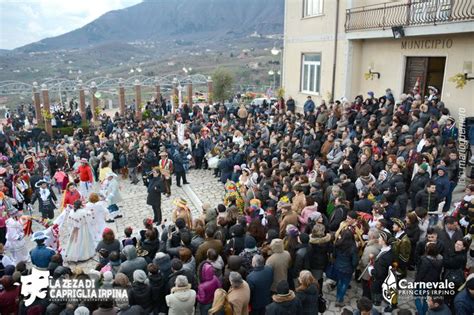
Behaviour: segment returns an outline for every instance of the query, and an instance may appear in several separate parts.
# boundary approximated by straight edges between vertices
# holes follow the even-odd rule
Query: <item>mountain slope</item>
[[[42,40],[16,49],[22,52],[45,51],[72,48],[82,48],[114,41],[131,41],[142,40],[151,41],[190,40],[203,43],[208,40],[220,40],[241,38],[255,32],[262,34],[279,34],[283,33],[284,0],[151,0],[120,10],[110,11],[97,19],[81,28],[59,36]]]

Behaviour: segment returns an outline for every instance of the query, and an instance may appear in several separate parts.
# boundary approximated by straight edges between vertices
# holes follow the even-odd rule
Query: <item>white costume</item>
[[[10,251],[12,260],[16,264],[22,261],[28,262],[30,258],[25,242],[24,235],[23,226],[20,221],[12,217],[10,217],[6,222],[7,233],[6,234],[6,249]]]
[[[95,255],[95,245],[93,233],[90,227],[92,222],[91,217],[87,209],[82,208],[75,211],[71,209],[67,219],[69,225],[71,229],[64,254],[65,260],[74,262],[85,261],[91,258]]]
[[[105,197],[107,204],[109,212],[115,217],[120,214],[120,211],[117,204],[123,200],[120,193],[119,184],[116,178],[118,176],[113,173],[109,173],[106,177],[102,184],[101,188],[101,192]],[[108,178],[112,177],[112,179]]]
[[[107,209],[107,203],[104,201],[100,201],[96,203],[87,202],[86,207],[87,211],[91,214],[92,223],[91,229],[94,237],[95,244],[98,244],[102,238],[102,234],[106,226],[106,221],[108,217],[109,213]]]

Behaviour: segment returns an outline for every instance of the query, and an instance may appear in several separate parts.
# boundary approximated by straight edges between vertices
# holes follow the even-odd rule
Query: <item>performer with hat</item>
[[[18,209],[11,207],[9,214],[9,219],[7,219],[6,224],[7,231],[6,236],[6,241],[5,248],[11,253],[11,257],[14,263],[16,264],[20,262],[27,262],[29,259],[29,255],[28,250],[25,243],[23,225],[20,220]]]
[[[394,259],[393,251],[391,246],[392,242],[392,235],[389,233],[384,231],[380,231],[379,244],[381,245],[381,249],[378,255],[375,257],[373,265],[369,266],[368,269],[369,275],[372,277],[373,281],[371,289],[374,305],[380,306],[382,299],[382,282],[386,279],[389,272],[389,267],[391,267]],[[387,312],[390,312],[391,310],[386,309]]]
[[[44,231],[37,231],[32,235],[32,240],[36,242],[37,246],[33,249],[30,252],[31,261],[34,266],[39,269],[46,270],[50,262],[51,256],[55,255],[55,251],[45,245],[45,241],[49,238]]]
[[[187,204],[186,200],[182,198],[177,198],[179,199],[174,200],[173,204],[177,207],[172,211],[172,222],[175,223],[178,218],[182,218],[185,222],[187,227],[190,228],[192,227],[192,216],[191,211]]]
[[[20,174],[13,176],[12,191],[13,198],[17,201],[17,206],[20,211],[24,210],[25,206],[27,206],[30,202],[30,195],[31,197],[30,190],[30,186],[28,181],[26,180],[24,175],[21,174],[25,172],[20,171]]]
[[[106,175],[106,179],[102,182],[101,192],[105,197],[105,199],[108,205],[108,209],[110,214],[113,219],[106,220],[108,222],[114,222],[114,219],[122,218],[118,204],[122,199],[119,189],[119,184],[117,180],[117,176],[114,172],[110,172]]]
[[[56,204],[57,198],[55,194],[49,185],[49,183],[43,179],[39,181],[35,184],[36,188],[37,188],[33,196],[31,204],[33,205],[39,199],[39,210],[41,213],[43,218],[54,219],[54,209],[56,209]]]
[[[171,187],[172,181],[171,176],[173,172],[173,162],[172,160],[168,158],[168,153],[164,150],[163,150],[159,153],[160,159],[158,164],[162,175],[164,179],[165,189],[166,195],[169,197],[171,194]]]
[[[394,235],[395,239],[392,247],[393,247],[394,258],[398,265],[398,270],[402,277],[406,277],[407,271],[408,263],[410,259],[411,247],[411,242],[408,236],[405,232],[405,223],[401,219],[397,218],[391,218],[393,224],[392,228]]]
[[[79,160],[81,164],[78,168],[77,173],[79,176],[79,190],[83,198],[88,198],[89,195],[93,185],[94,179],[92,171],[92,169],[88,163],[88,159],[83,158]]]
[[[447,142],[447,141],[451,139],[452,140],[457,141],[458,137],[459,131],[455,124],[455,120],[453,117],[449,117],[445,125],[442,130],[441,135],[442,139],[442,143],[444,146]]]

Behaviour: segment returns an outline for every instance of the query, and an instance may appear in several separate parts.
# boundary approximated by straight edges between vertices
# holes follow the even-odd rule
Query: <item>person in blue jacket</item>
[[[32,240],[36,242],[37,246],[30,251],[30,255],[32,263],[37,268],[46,270],[50,262],[52,256],[55,255],[55,251],[44,244],[45,240],[48,238],[44,231],[38,231],[33,234]]]
[[[315,109],[315,105],[311,97],[312,96],[308,96],[306,102],[304,104],[303,108],[305,116],[309,114],[309,113],[313,113]]]
[[[251,298],[250,303],[252,307],[252,314],[265,314],[265,310],[266,306],[272,302],[271,297],[271,288],[273,281],[273,270],[271,266],[265,266],[265,259],[260,255],[255,255],[252,259],[252,271],[248,274],[247,278],[247,282],[250,288],[251,292]]]

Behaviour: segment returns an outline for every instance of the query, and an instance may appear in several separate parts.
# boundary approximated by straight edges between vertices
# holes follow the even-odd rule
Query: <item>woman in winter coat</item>
[[[414,211],[413,211],[409,213],[408,214],[405,220],[406,222],[406,226],[405,231],[407,235],[410,240],[411,246],[411,250],[409,262],[409,266],[414,267],[414,263],[415,249],[418,242],[419,241],[421,232],[418,223],[418,218]]]
[[[196,298],[196,292],[191,289],[191,284],[188,283],[187,277],[183,275],[179,275],[176,277],[175,284],[176,286],[171,289],[171,294],[166,296],[166,302],[169,308],[168,315],[194,315],[195,311],[194,307]]]
[[[311,272],[307,270],[304,270],[300,272],[298,280],[300,284],[300,286],[296,288],[296,294],[297,298],[301,301],[303,312],[302,314],[308,315],[313,314],[318,314],[318,309],[319,287],[315,279],[312,275]]]
[[[425,253],[420,259],[419,263],[417,267],[417,272],[415,278],[415,282],[436,283],[440,281],[441,272],[443,267],[443,261],[442,256],[438,253],[438,249],[436,243],[430,242],[426,244]],[[415,304],[418,314],[423,315],[427,313],[428,307],[425,297],[416,297],[415,300]]]
[[[358,263],[358,252],[354,236],[350,229],[344,229],[335,242],[334,267],[337,282],[336,305],[340,307],[344,306],[344,297],[352,277],[352,275]]]
[[[142,306],[146,313],[150,312],[153,306],[152,291],[149,285],[144,282],[148,279],[146,273],[142,270],[135,270],[133,273],[133,281],[131,289],[128,292],[129,303],[131,306],[137,305]]]
[[[214,273],[214,267],[209,263],[205,263],[202,268],[200,275],[201,282],[198,287],[197,298],[199,305],[200,310],[200,314],[207,314],[209,310],[212,306],[212,302],[214,297],[214,294],[217,289],[221,287],[221,283],[220,282]]]
[[[311,233],[309,242],[308,251],[308,258],[310,265],[310,269],[313,276],[318,282],[321,289],[323,282],[323,271],[327,268],[329,261],[329,254],[331,251],[332,244],[331,243],[331,234],[325,232],[325,226],[320,223],[316,223]]]

